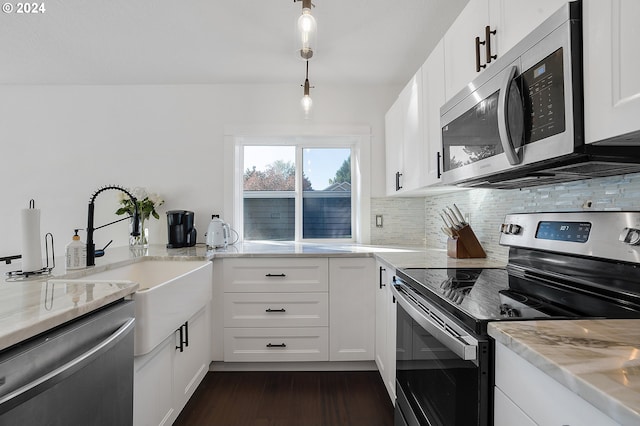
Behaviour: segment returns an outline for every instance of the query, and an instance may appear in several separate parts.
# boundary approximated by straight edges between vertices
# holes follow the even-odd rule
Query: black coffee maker
[[[197,230],[194,227],[194,212],[182,210],[167,211],[168,241],[167,248],[193,247],[196,243]]]

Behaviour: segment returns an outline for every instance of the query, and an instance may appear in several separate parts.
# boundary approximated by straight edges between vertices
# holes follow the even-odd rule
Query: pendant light
[[[315,18],[311,15],[311,9],[312,5],[311,0],[294,0],[294,3],[298,1],[302,1],[302,15],[298,18],[296,27],[297,37],[297,42],[296,51],[300,58],[307,61],[313,57],[316,46],[317,36],[317,26]]]
[[[305,118],[309,118],[311,113],[312,104],[312,100],[310,96],[310,88],[314,87],[310,85],[308,75],[309,63],[310,62],[306,61],[306,70],[305,81],[302,87],[304,88],[303,95],[301,102],[301,106],[302,106]]]

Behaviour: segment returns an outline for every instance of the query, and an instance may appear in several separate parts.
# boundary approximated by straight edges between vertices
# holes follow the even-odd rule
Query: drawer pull
[[[264,276],[266,277],[285,277],[287,276],[283,273],[279,274],[273,274],[269,273]]]
[[[285,343],[277,344],[268,343],[266,346],[268,348],[285,348],[286,346],[286,344]]]
[[[285,308],[277,309],[273,309],[269,308],[264,311],[268,313],[275,312],[286,312],[286,310]]]

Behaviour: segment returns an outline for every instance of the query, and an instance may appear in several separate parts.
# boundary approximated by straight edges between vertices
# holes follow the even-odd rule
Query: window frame
[[[353,126],[344,132],[345,128],[335,131],[325,129],[315,132],[305,128],[298,132],[277,132],[254,129],[248,131],[236,128],[225,130],[225,180],[229,179],[234,184],[225,188],[225,206],[233,206],[231,210],[225,208],[225,216],[233,218],[233,228],[239,233],[239,241],[244,241],[243,205],[244,147],[262,145],[270,146],[281,145],[296,145],[296,153],[295,230],[294,242],[315,243],[368,243],[369,239],[370,207],[369,162],[370,127],[366,126]],[[303,201],[302,186],[302,173],[297,172],[303,170],[302,153],[305,148],[351,148],[351,238],[319,239],[302,239],[302,205]]]

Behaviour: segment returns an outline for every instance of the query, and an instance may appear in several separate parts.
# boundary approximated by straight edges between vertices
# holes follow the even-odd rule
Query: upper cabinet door
[[[444,60],[444,45],[442,39],[436,46],[422,67],[422,85],[424,150],[425,154],[424,158],[423,181],[423,186],[429,186],[437,184],[441,181],[442,149],[440,119],[440,107],[445,103],[445,89],[443,83],[445,79]]]
[[[496,49],[503,53],[507,52],[556,11],[568,2],[566,0],[489,0],[489,10],[490,14],[491,28],[496,30]]]
[[[402,155],[403,157],[403,114],[400,97],[398,98],[385,115],[385,136],[386,194],[391,195],[397,192],[403,172]]]
[[[422,77],[419,70],[411,79],[400,94],[397,100],[388,111],[385,117],[386,181],[387,196],[416,189],[420,186],[422,170],[424,164],[423,160],[422,107]]]
[[[456,19],[444,36],[445,67],[446,73],[445,81],[446,95],[447,100],[451,98],[476,77],[476,37],[484,41],[485,28],[489,23],[489,7],[488,0],[471,0]],[[484,44],[479,48],[481,66],[486,62]]]
[[[636,0],[591,0],[583,2],[584,89],[585,105],[585,137],[587,144],[623,135],[640,130],[640,76],[640,27],[637,23],[640,19],[640,2]]]
[[[403,132],[404,136],[403,159],[404,174],[403,179],[403,186],[405,190],[414,190],[421,186],[423,168],[425,166],[424,162],[422,114],[422,75],[419,69],[409,82],[400,95],[404,109]]]

